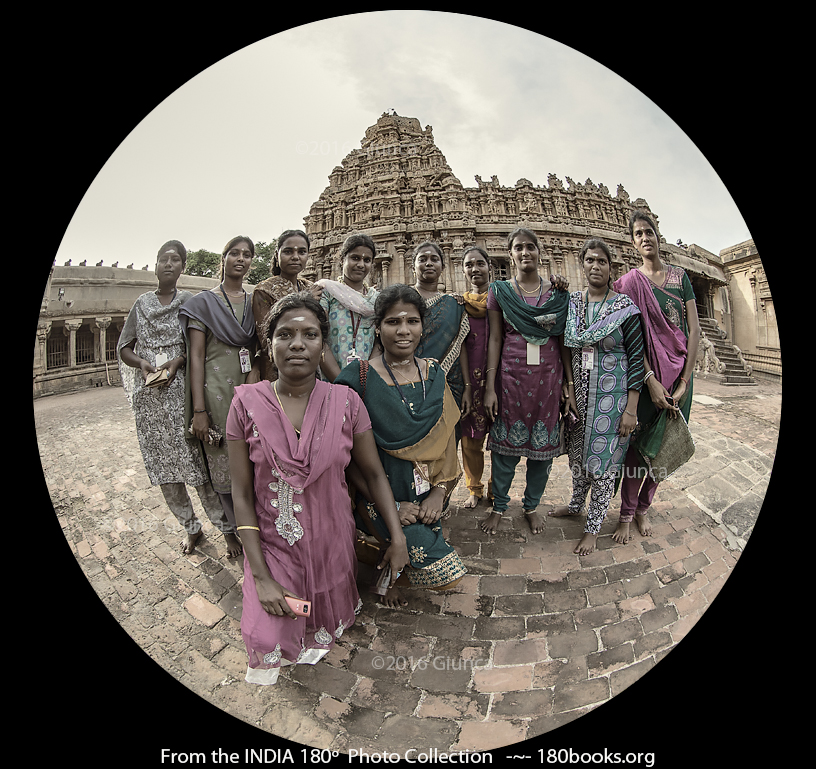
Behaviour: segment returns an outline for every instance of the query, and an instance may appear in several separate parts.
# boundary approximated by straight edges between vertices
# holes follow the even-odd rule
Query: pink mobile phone
[[[309,616],[311,608],[311,602],[307,600],[300,600],[286,595],[285,599],[296,615],[305,617]]]

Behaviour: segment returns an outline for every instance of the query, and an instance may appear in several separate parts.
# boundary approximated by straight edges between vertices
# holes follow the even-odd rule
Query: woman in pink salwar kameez
[[[246,680],[251,683],[275,684],[281,665],[299,663],[314,664],[328,652],[353,621],[362,603],[356,587],[355,525],[344,472],[352,456],[375,489],[391,532],[391,546],[382,561],[391,565],[393,582],[409,560],[391,489],[378,457],[368,414],[357,393],[347,387],[318,380],[315,376],[329,325],[318,302],[305,293],[286,296],[273,307],[267,318],[270,355],[279,372],[279,379],[236,388],[227,424],[235,514],[245,553],[241,630],[249,657]],[[297,616],[285,600],[287,596],[312,602],[309,617]]]

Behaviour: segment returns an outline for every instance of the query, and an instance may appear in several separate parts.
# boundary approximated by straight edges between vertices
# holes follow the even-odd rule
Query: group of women
[[[632,239],[644,265],[610,286],[611,255],[602,240],[587,241],[581,255],[588,288],[568,295],[564,279],[539,277],[540,244],[533,232],[519,228],[507,243],[516,272],[511,280],[491,282],[488,254],[475,246],[464,251],[464,269],[472,290],[461,296],[439,291],[445,256],[436,243],[421,243],[414,252],[415,285],[394,284],[379,292],[366,283],[377,250],[368,235],[353,235],[343,244],[339,281],[301,279],[310,244],[304,232],[288,230],[279,238],[271,276],[248,295],[242,287],[255,252],[249,237],[234,237],[222,252],[222,279],[216,288],[193,295],[175,288],[187,255],[182,244],[173,240],[160,248],[155,269],[160,286],[135,302],[119,341],[123,380],[132,403],[146,469],[186,532],[181,550],[191,552],[202,533],[184,484],[195,486],[208,517],[224,534],[229,556],[244,555],[242,632],[249,656],[248,682],[274,684],[282,665],[316,662],[332,648],[362,606],[356,583],[359,532],[377,547],[387,589],[381,600],[388,608],[406,604],[399,585],[449,589],[466,574],[462,560],[443,535],[441,522],[449,513],[450,497],[460,478],[458,443],[469,492],[465,507],[475,507],[483,495],[484,450],[491,451],[492,476],[486,489],[493,506],[480,528],[494,534],[509,505],[511,483],[520,457],[526,457],[525,515],[534,534],[545,526],[537,510],[555,457],[567,451],[575,480],[572,501],[551,515],[581,515],[591,490],[585,535],[575,552],[591,553],[623,464],[640,463],[631,436],[662,410],[688,415],[698,326],[690,286],[683,272],[660,261],[658,232],[645,213],[632,221]],[[631,519],[648,535],[647,511],[657,487],[652,477],[623,478],[621,520],[613,539],[628,542]],[[638,397],[645,381],[651,398]]]

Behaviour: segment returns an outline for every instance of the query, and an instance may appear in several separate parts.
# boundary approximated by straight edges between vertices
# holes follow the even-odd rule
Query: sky
[[[476,187],[475,174],[512,187],[520,177],[546,188],[548,175],[606,185],[613,196],[621,183],[632,199],[643,197],[660,220],[661,233],[669,243],[695,243],[714,253],[751,238],[746,222],[720,177],[698,147],[660,107],[614,71],[560,42],[520,27],[474,16],[426,11],[382,11],[317,21],[259,40],[206,68],[162,101],[132,129],[97,174],[72,217],[55,257],[58,266],[68,261],[153,267],[158,247],[168,239],[180,239],[189,250],[219,251],[230,238],[240,233],[266,243],[288,228],[303,228],[303,218],[328,184],[329,175],[385,111],[391,110],[433,127],[435,143],[464,187]],[[159,179],[173,179],[174,185],[156,185]]]

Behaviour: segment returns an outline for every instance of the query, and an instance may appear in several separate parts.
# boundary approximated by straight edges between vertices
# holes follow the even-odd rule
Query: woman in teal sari
[[[464,387],[460,357],[466,355],[464,343],[470,329],[469,321],[464,305],[464,300],[455,295],[440,292],[438,286],[444,266],[444,258],[441,248],[435,243],[428,241],[417,246],[414,252],[413,263],[416,280],[414,287],[425,301],[426,310],[422,336],[416,352],[418,356],[428,357],[437,360],[444,371],[457,405],[461,410]]]
[[[369,361],[353,360],[342,370],[335,383],[349,386],[361,395],[370,417],[381,461],[391,484],[408,546],[411,566],[403,575],[415,587],[446,589],[456,584],[466,571],[458,554],[443,538],[440,521],[444,516],[450,496],[461,475],[455,446],[455,427],[459,419],[459,411],[439,363],[415,356],[423,326],[424,301],[412,287],[396,284],[385,289],[376,300],[374,318],[383,352]],[[355,516],[358,528],[386,543],[390,536],[379,512],[372,503],[365,480],[351,464],[348,475],[358,490]],[[393,608],[406,603],[395,586],[390,589],[382,603]]]

